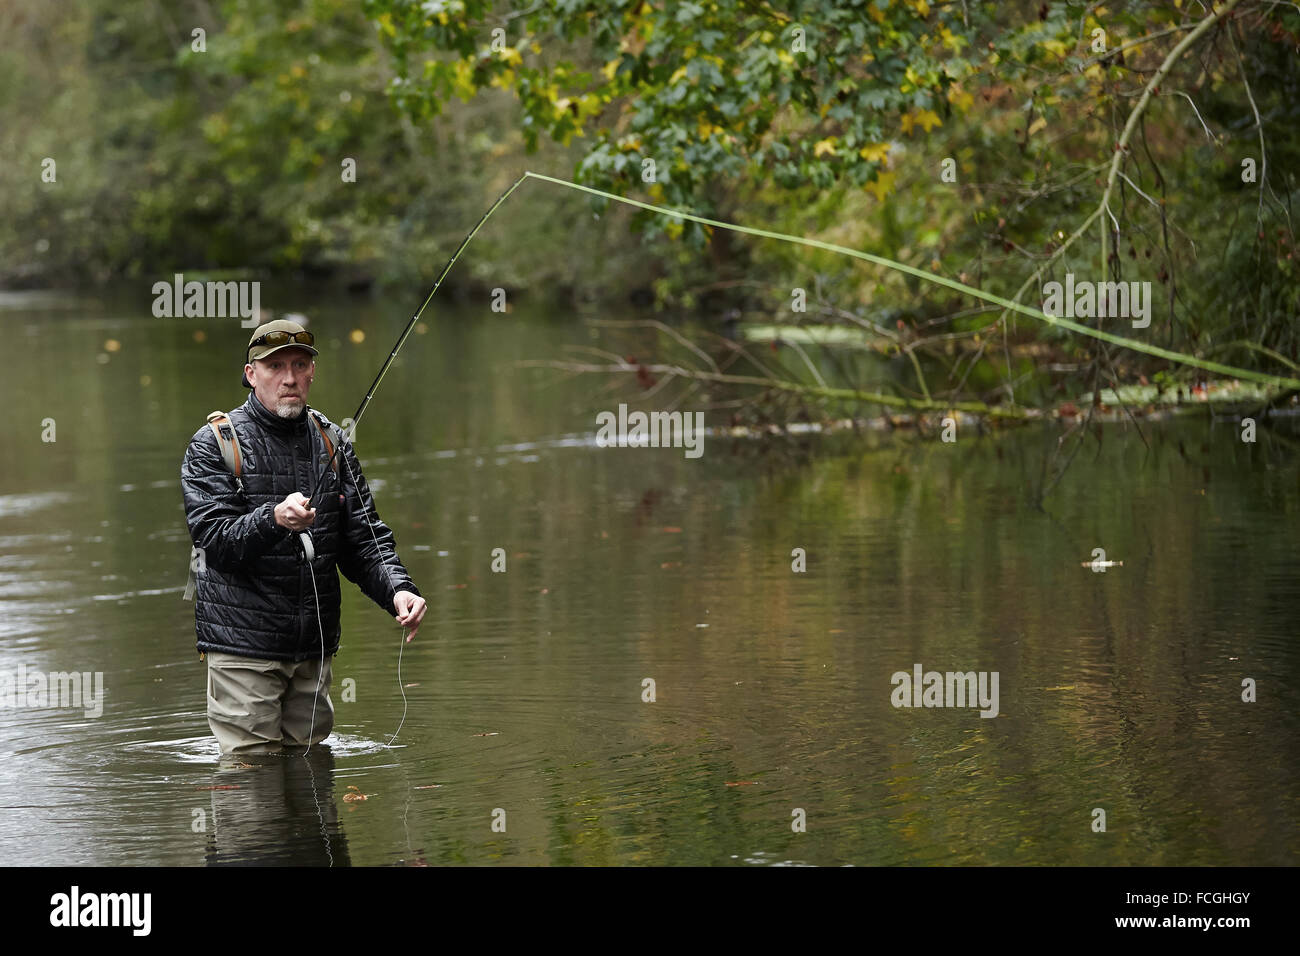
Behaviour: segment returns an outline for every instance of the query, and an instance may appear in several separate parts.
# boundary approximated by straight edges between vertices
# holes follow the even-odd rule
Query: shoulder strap
[[[224,462],[233,475],[238,491],[242,494],[244,490],[242,480],[242,455],[237,435],[228,414],[217,409],[207,416],[208,423],[215,437]],[[204,569],[203,556],[197,547],[192,547],[188,580],[183,596],[183,600],[193,600],[196,587],[196,571],[201,573]]]
[[[242,495],[244,490],[242,480],[242,455],[237,435],[228,414],[222,411],[214,411],[207,416],[207,420],[214,435],[223,458],[228,468],[234,476],[237,488]]]
[[[331,463],[331,470],[337,475],[339,471],[339,465],[338,458],[334,453],[334,446],[328,434],[328,430],[324,426],[319,414],[313,410],[308,414],[311,420],[320,434],[326,448],[327,453],[330,457]]]

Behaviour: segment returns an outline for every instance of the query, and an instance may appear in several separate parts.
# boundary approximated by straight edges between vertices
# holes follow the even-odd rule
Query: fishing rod
[[[444,280],[451,270],[461,254],[486,221],[520,184],[531,174],[526,172],[509,187],[483,215],[475,226],[464,238],[438,277],[421,306],[409,320],[354,414],[352,418],[352,430],[357,427],[374,394],[396,356]],[[336,446],[317,477],[314,490],[307,503],[308,510],[314,507],[312,503],[319,492],[324,475],[331,467],[342,444]]]
[[[483,215],[471,231],[467,234],[437,278],[421,306],[409,320],[391,351],[352,417],[352,430],[359,424],[377,388],[403,345],[442,283],[466,247],[486,221],[506,199],[530,174],[526,172],[510,186]],[[304,506],[309,512],[316,506],[315,501],[323,486],[322,482],[326,473],[331,468],[342,445],[338,442],[316,478],[311,495]],[[305,530],[298,534],[302,556],[310,563],[315,557],[314,547],[309,531]]]
[[[715,228],[817,248],[886,267],[1031,317],[1040,321],[1119,346],[1203,370],[1284,388],[1300,388],[1300,380],[1228,366],[1086,326],[940,275],[883,257],[823,241],[720,221],[618,195],[588,186],[526,170],[493,204],[464,238],[441,272],[420,308],[408,322],[353,417],[353,429],[359,423],[381,381],[416,324],[463,251],[488,219],[526,179],[538,179],[614,201]],[[325,473],[332,466],[341,446],[336,446],[317,477],[315,489],[307,503],[310,510],[320,489]],[[309,536],[304,532],[300,535],[308,558],[312,555]]]

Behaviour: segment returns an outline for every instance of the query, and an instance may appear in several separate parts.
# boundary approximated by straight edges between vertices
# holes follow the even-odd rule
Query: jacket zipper
[[[295,657],[303,651],[305,624],[305,599],[304,576],[306,569],[300,559],[299,564],[298,624],[297,644],[295,651]],[[293,464],[293,484],[297,485],[298,471],[298,460],[296,440],[291,438],[289,442]]]

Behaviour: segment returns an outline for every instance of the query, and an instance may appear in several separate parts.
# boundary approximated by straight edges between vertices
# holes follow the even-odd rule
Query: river
[[[852,441],[808,439],[809,454],[773,453],[758,441],[710,432],[697,459],[676,448],[598,448],[595,415],[635,398],[635,386],[512,367],[517,360],[559,357],[562,346],[602,344],[573,316],[522,305],[506,315],[465,304],[434,308],[388,374],[357,431],[356,449],[402,557],[430,604],[420,635],[402,650],[399,627],[345,580],[342,648],[334,663],[335,736],[309,755],[221,762],[204,717],[205,670],[194,649],[193,605],[182,600],[189,550],[178,475],[186,443],[211,410],[244,402],[239,376],[247,332],[236,319],[154,319],[145,282],[123,295],[6,295],[0,313],[7,353],[0,491],[0,674],[102,674],[101,709],[0,700],[0,860],[22,864],[197,865],[228,862],[381,865],[1295,864],[1300,843],[1300,659],[1296,555],[1300,486],[1294,427],[1244,443],[1235,424],[1200,418],[1134,428],[1110,425],[1078,455],[1040,508],[1034,494],[1061,430],[1053,424],[918,444],[909,431]],[[309,402],[337,421],[353,413],[414,303],[338,296],[305,306],[322,349]],[[897,707],[896,678],[921,671],[997,674],[996,717],[973,706]],[[1094,571],[1095,548],[1116,565]]]

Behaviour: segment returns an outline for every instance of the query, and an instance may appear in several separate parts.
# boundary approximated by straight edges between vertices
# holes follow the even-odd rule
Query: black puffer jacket
[[[244,494],[240,494],[208,424],[192,436],[180,470],[188,527],[194,544],[203,550],[204,570],[196,575],[196,629],[198,649],[260,658],[297,661],[321,656],[322,629],[325,655],[337,652],[340,635],[340,587],[335,567],[394,618],[393,596],[399,589],[419,594],[396,554],[393,532],[380,520],[351,444],[337,427],[321,416],[338,452],[339,473],[328,470],[310,531],[314,546],[315,595],[308,565],[301,558],[297,535],[275,523],[273,508],[296,490],[311,498],[315,479],[329,456],[319,433],[304,414],[294,420],[284,420],[265,408],[251,391],[245,404],[228,413],[241,445]],[[320,607],[320,630],[317,621],[317,593]]]

